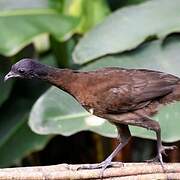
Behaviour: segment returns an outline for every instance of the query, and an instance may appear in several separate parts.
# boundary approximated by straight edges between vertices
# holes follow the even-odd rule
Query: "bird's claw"
[[[158,153],[156,157],[149,160],[147,160],[145,161],[149,163],[154,162],[160,162],[163,167],[163,163],[162,154],[166,156],[167,156],[166,150],[172,150],[177,149],[177,146],[165,146],[161,145],[158,149]]]
[[[110,167],[112,163],[110,159],[107,159],[105,160],[100,163],[96,164],[86,164],[79,167],[78,170],[81,169],[100,169],[101,168],[105,170],[109,165]]]
[[[101,167],[100,178],[102,179],[103,178],[103,174],[105,170],[109,165],[110,167],[112,163],[110,158],[109,160],[107,157],[107,159],[98,164],[88,164],[80,166],[77,170],[84,169],[100,169]]]
[[[78,168],[77,170],[84,169],[100,169],[101,167],[100,178],[103,178],[103,174],[106,168],[110,166],[119,166],[120,164],[121,163],[122,166],[123,164],[122,162],[116,162],[112,162],[112,159],[107,158],[107,159],[98,164],[86,164],[79,167]]]
[[[144,161],[148,163],[159,162],[158,155],[157,156],[151,159],[146,160]]]

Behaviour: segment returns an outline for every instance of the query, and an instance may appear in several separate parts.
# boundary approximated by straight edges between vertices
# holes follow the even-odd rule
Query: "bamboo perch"
[[[77,170],[80,165],[75,165],[61,164],[59,165],[44,166],[28,167],[8,168],[0,169],[0,180],[35,180],[39,180],[43,179],[47,180],[59,180],[74,179],[72,180],[79,179],[100,179],[101,170],[100,169],[90,170]],[[163,173],[162,166],[158,163],[124,163],[122,166],[122,163],[117,163],[115,162],[113,166],[113,167],[108,168],[104,171],[103,178],[103,179],[124,180],[137,180],[168,179],[180,179],[180,163],[168,163],[164,164],[166,172],[167,173]]]

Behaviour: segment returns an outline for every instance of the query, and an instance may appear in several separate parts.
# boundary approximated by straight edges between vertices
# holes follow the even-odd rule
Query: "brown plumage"
[[[111,162],[115,155],[129,142],[131,136],[128,125],[140,126],[155,131],[157,136],[157,147],[158,153],[155,159],[160,161],[163,167],[162,153],[165,153],[165,149],[174,149],[174,146],[166,147],[161,144],[161,130],[158,122],[152,120],[150,117],[158,111],[160,107],[169,103],[180,100],[180,79],[175,76],[161,72],[142,69],[105,68],[94,71],[85,72],[81,71],[76,71],[68,69],[60,69],[47,66],[39,63],[30,59],[24,59],[13,65],[10,72],[6,75],[5,80],[13,77],[28,78],[28,79],[37,78],[48,82],[56,86],[74,96],[77,100],[85,109],[89,111],[93,110],[93,114],[106,119],[115,124],[118,130],[120,143],[110,156],[103,162],[97,165],[92,165],[82,168],[98,168],[102,167],[104,169],[111,164]]]

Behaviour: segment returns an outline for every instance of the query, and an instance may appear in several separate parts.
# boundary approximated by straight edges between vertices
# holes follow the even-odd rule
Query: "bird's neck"
[[[44,77],[44,80],[53,85],[73,95],[72,84],[73,86],[74,82],[76,82],[77,75],[76,74],[73,70],[69,69],[61,69],[49,67],[47,71],[48,73],[46,77]]]

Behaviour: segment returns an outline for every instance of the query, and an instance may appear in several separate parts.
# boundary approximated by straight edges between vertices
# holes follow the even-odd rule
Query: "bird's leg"
[[[158,153],[156,157],[152,159],[146,161],[149,162],[155,162],[159,160],[161,164],[162,168],[163,167],[163,163],[162,154],[166,155],[167,157],[166,150],[172,150],[178,148],[175,146],[163,146],[161,140],[161,132],[159,128],[159,131],[156,132],[157,140],[157,147]]]
[[[162,154],[166,155],[165,149],[166,150],[172,150],[176,148],[176,146],[164,146],[162,145],[161,136],[161,130],[160,126],[158,122],[153,120],[147,116],[137,113],[135,114],[137,114],[143,118],[141,124],[140,122],[136,125],[139,126],[152,130],[156,132],[157,142],[157,156],[154,158],[150,160],[148,160],[148,162],[159,161],[163,169],[164,170]]]
[[[120,141],[119,145],[115,148],[115,149],[105,160],[98,164],[92,164],[84,165],[78,168],[81,169],[93,169],[102,168],[102,175],[104,171],[107,167],[112,165],[112,160],[121,150],[129,141],[131,136],[128,126],[129,125],[116,124],[118,131],[118,138]]]
[[[131,137],[131,136],[128,125],[118,124],[116,124],[116,125],[118,132],[118,139],[120,142],[119,144],[115,149],[104,161],[99,164],[103,165],[101,166],[103,171],[109,166],[111,165],[113,159],[122,149],[124,147],[127,145]]]

